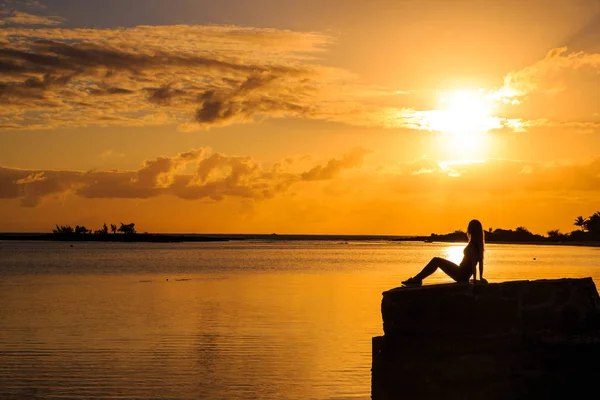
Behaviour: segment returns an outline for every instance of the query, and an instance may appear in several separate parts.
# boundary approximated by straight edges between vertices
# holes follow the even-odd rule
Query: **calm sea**
[[[371,337],[383,334],[380,310],[381,293],[418,271],[432,256],[443,256],[459,262],[463,245],[409,242],[261,241],[168,244],[84,243],[24,242],[0,242],[0,398],[157,399],[368,399],[370,395]],[[592,276],[600,284],[600,248],[556,246],[512,245],[487,245],[485,275],[492,283],[505,280]],[[439,271],[427,283],[450,282]]]

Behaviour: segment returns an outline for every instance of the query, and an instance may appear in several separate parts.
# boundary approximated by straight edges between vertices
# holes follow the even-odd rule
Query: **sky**
[[[168,0],[0,0],[0,232],[48,232],[57,224],[83,225],[96,230],[104,223],[134,223],[140,232],[205,233],[273,233],[417,235],[465,230],[470,219],[478,218],[486,229],[523,227],[542,234],[551,229],[575,231],[574,218],[600,211],[600,0],[367,0]]]

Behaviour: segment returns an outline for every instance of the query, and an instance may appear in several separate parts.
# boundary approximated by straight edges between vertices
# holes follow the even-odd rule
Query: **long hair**
[[[470,221],[468,225],[467,232],[469,240],[469,244],[474,246],[477,250],[479,261],[483,261],[484,255],[484,233],[482,223],[478,220],[475,219]]]

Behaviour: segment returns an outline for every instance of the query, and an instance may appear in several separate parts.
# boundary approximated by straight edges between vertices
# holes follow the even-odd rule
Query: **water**
[[[433,256],[444,256],[459,262],[463,245],[407,242],[353,242],[345,243],[310,241],[247,242],[161,244],[143,243],[77,243],[41,242],[0,242],[0,398],[236,399],[369,399],[370,393],[371,336],[382,335],[380,308],[381,293],[417,271]],[[487,245],[485,275],[489,281],[590,276],[600,283],[600,248],[561,246]],[[450,282],[439,272],[428,279],[427,283]]]

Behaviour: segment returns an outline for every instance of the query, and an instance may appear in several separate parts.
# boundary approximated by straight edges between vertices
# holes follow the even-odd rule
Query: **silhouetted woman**
[[[467,231],[468,243],[463,252],[464,256],[460,264],[458,265],[448,260],[439,257],[435,257],[424,267],[422,271],[415,276],[403,281],[402,284],[406,286],[420,286],[425,278],[432,274],[439,268],[457,282],[468,282],[470,277],[473,276],[473,282],[477,284],[476,273],[476,267],[479,263],[479,274],[481,283],[488,283],[483,277],[484,255],[484,234],[481,222],[477,220],[471,220],[468,225]]]

